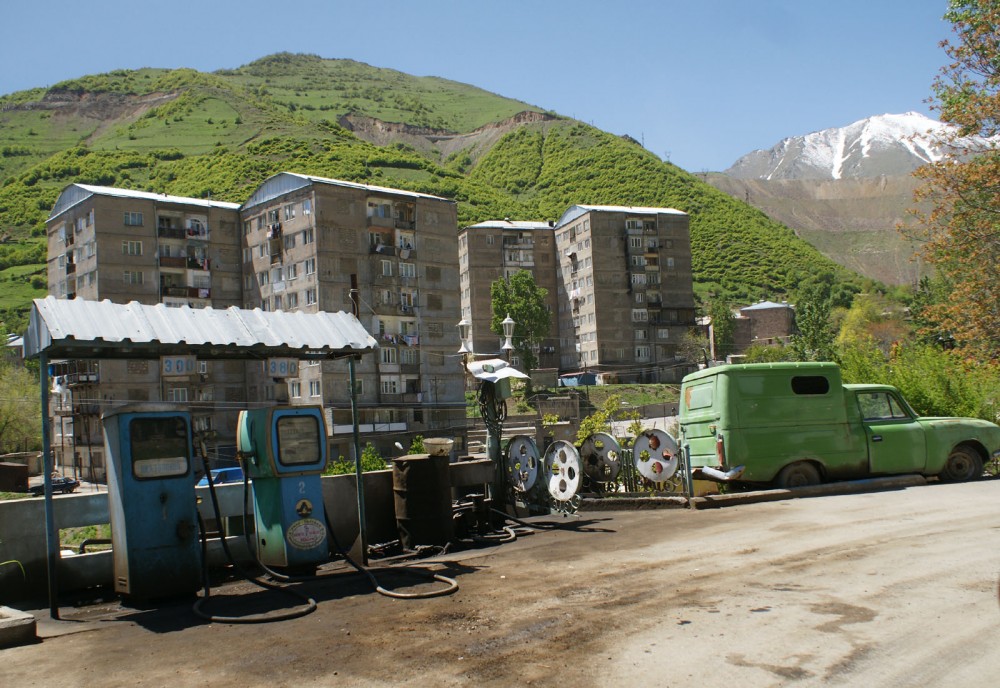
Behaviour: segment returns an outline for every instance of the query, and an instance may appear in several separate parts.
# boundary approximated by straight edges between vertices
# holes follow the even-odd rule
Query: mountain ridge
[[[786,137],[769,149],[753,151],[739,158],[724,174],[741,179],[762,179],[770,181],[785,179],[827,179],[862,178],[907,174],[924,164],[940,161],[956,150],[982,145],[983,139],[969,138],[955,146],[949,139],[955,128],[915,112],[899,114],[886,114],[869,117],[842,127],[834,127],[808,134]]]
[[[461,225],[505,217],[535,220],[555,219],[574,203],[673,207],[690,214],[696,292],[700,298],[743,302],[790,297],[804,283],[820,274],[857,292],[861,278],[830,261],[784,227],[641,147],[634,141],[517,100],[434,77],[415,77],[354,62],[279,54],[242,67],[208,74],[185,70],[120,70],[0,97],[0,225],[13,239],[40,241],[46,215],[62,187],[77,182],[239,202],[272,173],[292,171],[429,193],[456,200]]]

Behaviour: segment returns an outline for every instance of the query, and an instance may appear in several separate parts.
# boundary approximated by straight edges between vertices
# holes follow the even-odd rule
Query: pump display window
[[[277,437],[280,450],[278,458],[279,463],[285,466],[294,466],[306,464],[314,464],[320,461],[322,457],[321,448],[321,435],[318,421],[315,416],[283,416],[277,419]]]
[[[133,418],[129,423],[129,433],[132,445],[132,474],[138,480],[184,476],[190,469],[189,453],[188,428],[184,418],[183,417]]]

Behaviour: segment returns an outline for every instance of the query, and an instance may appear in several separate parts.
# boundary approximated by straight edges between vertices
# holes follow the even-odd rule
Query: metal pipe
[[[361,450],[360,445],[359,422],[356,387],[355,357],[350,357],[348,361],[349,367],[350,390],[353,426],[353,438],[355,454],[357,494],[359,522],[359,539],[361,550],[362,565],[367,566],[367,537],[365,500]]]
[[[42,428],[44,486],[44,507],[46,528],[48,592],[51,618],[59,620],[58,588],[57,571],[58,567],[59,547],[58,533],[55,526],[52,483],[53,461],[51,451],[51,430],[49,420],[48,366],[46,354],[42,351],[39,355]]]
[[[694,477],[723,483],[738,480],[742,475],[745,469],[745,465],[740,465],[726,472],[707,466],[695,468],[692,473]]]

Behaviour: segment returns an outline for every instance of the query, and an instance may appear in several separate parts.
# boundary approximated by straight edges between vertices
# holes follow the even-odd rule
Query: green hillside
[[[45,219],[60,191],[73,181],[240,202],[266,177],[283,170],[385,185],[441,195],[457,200],[460,224],[504,217],[519,219],[554,219],[575,203],[668,206],[691,213],[696,290],[738,300],[794,296],[796,285],[808,276],[829,271],[843,284],[860,279],[828,260],[786,228],[641,148],[633,141],[470,86],[433,77],[416,77],[351,61],[279,53],[237,69],[208,74],[185,70],[121,70],[0,97],[0,238],[41,243]],[[356,129],[377,120],[381,141]],[[15,295],[5,293],[0,309],[22,308]]]

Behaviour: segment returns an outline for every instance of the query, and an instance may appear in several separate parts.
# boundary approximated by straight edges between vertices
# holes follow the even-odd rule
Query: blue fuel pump
[[[314,406],[255,408],[240,412],[237,431],[238,451],[244,463],[244,469],[253,483],[257,554],[263,565],[293,569],[313,567],[330,559],[322,491],[321,476],[327,461],[327,433],[322,407]]]
[[[198,521],[192,462],[193,453],[190,414],[162,404],[142,404],[122,407],[103,415],[106,454],[109,462],[108,478],[110,519],[112,531],[115,591],[128,598],[149,599],[196,593],[201,584],[201,553],[197,536]]]

